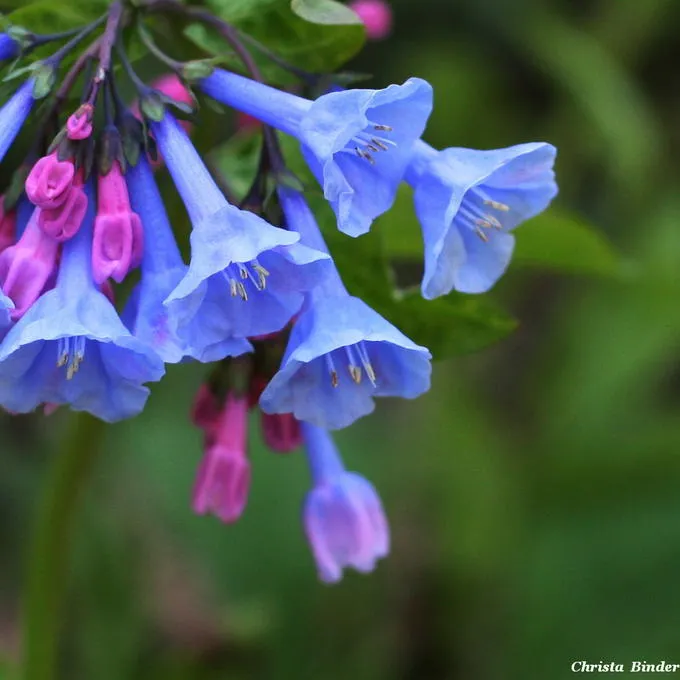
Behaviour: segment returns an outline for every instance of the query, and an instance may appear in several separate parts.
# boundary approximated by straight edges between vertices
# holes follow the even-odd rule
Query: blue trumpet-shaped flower
[[[331,436],[324,430],[308,423],[301,424],[310,469],[314,485],[305,501],[303,515],[306,534],[313,553],[320,579],[328,584],[337,582],[342,578],[343,568],[350,567],[365,573],[373,570],[378,559],[388,556],[390,542],[389,529],[380,498],[372,485],[358,474],[346,471]]]
[[[146,245],[142,263],[142,279],[134,293],[125,314],[125,318],[134,335],[152,348],[165,362],[176,363],[186,358],[191,358],[205,362],[217,361],[228,356],[238,356],[253,349],[246,339],[229,338],[214,342],[211,330],[212,318],[205,314],[197,314],[184,326],[173,317],[173,309],[163,304],[166,298],[186,275],[188,268],[183,260],[173,234],[163,202],[146,157],[142,156],[136,166],[129,169],[126,175],[132,208],[142,221]]]
[[[422,295],[429,300],[454,290],[466,293],[481,293],[490,289],[507,269],[514,249],[514,237],[510,232],[522,222],[538,214],[546,208],[557,193],[553,169],[557,149],[547,143],[530,143],[492,151],[452,148],[438,152],[422,141],[414,147],[414,156],[406,174],[407,181],[413,186],[416,211],[421,224],[425,248],[425,270],[422,286]]]
[[[266,123],[294,136],[301,142],[303,154],[336,214],[340,230],[352,236],[367,233],[374,219],[388,210],[393,204],[397,190],[411,157],[413,144],[421,136],[432,108],[432,88],[427,82],[413,77],[401,85],[393,85],[381,90],[354,89],[325,94],[313,102],[217,68],[211,75],[199,83],[202,90],[212,98],[252,115]]]
[[[91,246],[95,202],[92,190],[88,187],[88,210],[86,218],[78,234],[64,245],[56,287],[43,295],[11,329],[0,346],[0,404],[8,410],[23,413],[31,411],[42,403],[68,404],[75,410],[88,412],[106,421],[111,422],[136,415],[142,410],[149,392],[143,383],[159,380],[164,373],[162,360],[148,347],[129,333],[109,301],[95,286],[91,270]]]
[[[21,85],[14,94],[0,110],[0,161],[3,159],[26,120],[34,104],[33,92],[34,80],[31,78]]]
[[[194,317],[199,314],[205,317],[206,345],[214,344],[230,338],[243,338],[267,334],[282,329],[303,304],[303,292],[316,286],[328,273],[331,261],[328,255],[299,244],[299,235],[273,226],[254,214],[237,208],[229,204],[214,182],[190,141],[175,119],[166,113],[162,122],[152,124],[159,148],[192,221],[191,246],[192,254],[188,272],[166,300],[177,320],[180,335]]]
[[[4,61],[15,57],[19,54],[20,46],[16,40],[6,33],[0,33],[0,61]]]
[[[335,268],[333,275],[307,296],[304,306],[294,325],[280,369],[263,392],[260,402],[263,411],[270,413],[292,413],[299,419],[329,429],[341,429],[374,410],[373,397],[390,397],[416,398],[430,388],[431,356],[427,349],[415,344],[361,300],[348,294]],[[303,242],[317,249],[326,247],[313,216],[303,197],[299,193],[283,188],[279,192],[288,227],[301,234]]]

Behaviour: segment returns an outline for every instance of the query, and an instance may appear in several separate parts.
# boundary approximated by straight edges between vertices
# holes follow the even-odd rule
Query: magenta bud
[[[250,464],[240,451],[227,448],[218,443],[209,448],[205,454],[199,468],[194,488],[192,507],[197,514],[213,514],[225,523],[232,523],[239,519],[246,507],[250,485]]]
[[[72,140],[82,140],[88,138],[92,134],[93,126],[92,122],[93,108],[92,104],[84,104],[68,118],[66,129],[68,138]]]
[[[206,394],[203,390],[199,395],[199,400],[204,399],[205,412],[198,415],[198,419],[202,422],[210,425],[206,433],[207,447],[199,468],[194,487],[192,506],[197,514],[212,513],[225,523],[235,522],[241,515],[246,505],[250,486],[250,465],[246,456],[246,447],[248,404],[247,399],[229,395],[216,423],[209,418],[213,413]]]
[[[118,162],[115,162],[107,175],[99,177],[98,213],[95,222],[92,253],[93,276],[96,283],[101,284],[110,277],[119,283],[123,281],[129,271],[141,263],[143,252],[143,232],[141,222],[137,214],[132,211],[125,178]]]
[[[358,15],[364,24],[367,36],[371,40],[381,40],[389,36],[392,30],[393,20],[392,10],[385,0],[355,0],[349,3],[349,7]]]
[[[293,451],[302,445],[302,435],[299,423],[292,413],[286,414],[267,414],[261,411],[261,428],[264,440],[267,446],[274,451],[278,453],[288,453]]]
[[[13,320],[20,319],[42,293],[55,268],[58,249],[58,242],[46,235],[38,226],[40,209],[36,208],[23,234],[17,243],[0,254],[0,289],[13,301],[15,308],[9,312]]]
[[[102,284],[107,278],[112,278],[119,283],[123,281],[131,269],[139,265],[142,239],[142,228],[140,218],[134,213],[130,212],[126,214],[106,215],[101,215],[96,218],[95,223],[92,250],[92,260],[93,278],[97,284]]]
[[[59,242],[65,241],[73,237],[78,231],[84,220],[87,210],[88,200],[82,187],[73,184],[64,203],[56,208],[41,211],[38,223],[44,233]]]
[[[67,200],[68,194],[73,182],[75,171],[73,163],[69,161],[59,161],[56,152],[38,160],[31,170],[25,182],[25,190],[30,201],[35,205],[43,209],[53,209],[60,206]]]

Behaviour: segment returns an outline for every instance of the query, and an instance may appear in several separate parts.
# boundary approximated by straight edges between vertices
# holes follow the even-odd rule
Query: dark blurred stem
[[[61,606],[68,575],[74,522],[82,490],[86,484],[105,431],[105,423],[83,414],[72,417],[69,430],[60,449],[55,455],[47,474],[37,507],[27,564],[27,577],[24,588],[23,609],[22,665],[19,680],[54,680],[57,674],[58,656],[57,651],[63,617]]]
[[[150,89],[137,74],[129,59],[121,42],[119,40],[116,46],[120,62],[122,65],[128,77],[138,92],[140,96],[147,92]]]
[[[260,52],[276,65],[292,74],[310,86],[318,84],[319,80],[319,76],[299,68],[288,62],[279,56],[257,40],[239,30],[238,34],[242,41],[253,47]]]
[[[183,66],[183,63],[176,60],[163,52],[154,41],[148,30],[140,20],[136,24],[138,33],[142,42],[152,55],[161,62],[176,72],[180,72]]]
[[[86,37],[107,20],[108,14],[104,14],[98,19],[75,35],[72,39],[44,61],[46,63],[55,67],[59,65],[62,59],[66,56]]]
[[[43,34],[33,35],[30,47],[32,49],[39,46],[69,38],[79,33],[83,28],[82,26],[64,32],[49,34]]]
[[[112,4],[109,9],[108,17],[104,31],[100,38],[98,52],[98,67],[92,82],[91,91],[88,99],[91,104],[94,104],[101,86],[106,80],[111,68],[112,52],[114,46],[118,38],[120,28],[123,21],[123,7],[121,2],[117,1]]]

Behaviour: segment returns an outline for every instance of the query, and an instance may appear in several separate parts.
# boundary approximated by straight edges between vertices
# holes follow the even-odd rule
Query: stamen
[[[377,383],[377,376],[373,368],[369,358],[368,353],[365,346],[363,341],[354,347],[356,347],[360,357],[363,366],[367,376],[372,385],[375,387]]]
[[[233,279],[229,279],[230,289],[231,295],[232,297],[236,297],[238,295],[238,291],[237,282]]]
[[[238,291],[238,293],[241,297],[244,302],[248,301],[248,297],[247,292],[243,283],[241,282],[237,282],[236,284]]]
[[[380,149],[384,151],[388,151],[389,147],[382,141],[373,137],[372,139],[371,137],[371,142]]]
[[[238,264],[241,278],[245,280],[249,278],[249,273],[247,269],[244,265],[240,264]]]
[[[66,379],[70,381],[75,376],[84,360],[85,356],[86,339],[82,335],[74,338],[63,338],[58,341],[58,358],[57,367],[62,367],[67,366]]]
[[[262,290],[266,289],[267,277],[271,274],[265,268],[260,265],[257,261],[254,261],[250,264],[258,276],[259,282],[259,289]]]
[[[58,356],[57,367],[61,368],[67,364],[69,358],[69,354],[68,343],[66,338],[60,338],[58,341]]]
[[[362,373],[361,369],[357,364],[356,357],[352,346],[348,346],[344,348],[349,361],[348,366],[348,370],[350,375],[352,379],[356,384],[360,384],[362,379]]]
[[[326,364],[330,374],[332,387],[337,388],[339,384],[338,374],[336,370],[333,358],[330,354],[326,354],[325,357]]]
[[[375,130],[391,132],[393,129],[392,127],[388,125],[378,124],[374,124],[373,126]]]
[[[489,199],[484,199],[484,204],[487,205],[493,209],[504,212],[510,211],[510,207],[506,204]]]
[[[485,242],[485,243],[489,241],[489,236],[477,226],[475,226],[475,232],[479,237],[481,240]]]

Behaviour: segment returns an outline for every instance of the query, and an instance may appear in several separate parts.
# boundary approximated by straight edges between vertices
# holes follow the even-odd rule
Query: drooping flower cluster
[[[194,487],[193,510],[213,514],[226,523],[238,520],[246,507],[251,474],[247,453],[248,411],[258,409],[265,444],[283,454],[305,445],[313,486],[304,505],[304,525],[322,581],[339,581],[345,566],[368,572],[389,550],[389,531],[377,492],[364,478],[346,471],[328,432],[348,426],[374,409],[376,397],[416,398],[429,390],[432,355],[347,289],[300,184],[287,171],[275,129],[295,138],[335,217],[339,231],[356,238],[369,231],[374,220],[389,210],[403,181],[411,185],[426,248],[422,294],[427,300],[452,292],[481,293],[490,289],[508,267],[514,244],[513,228],[546,208],[557,191],[552,169],[556,149],[545,143],[524,144],[500,150],[434,149],[421,139],[434,101],[431,85],[417,77],[380,90],[336,88],[311,100],[264,84],[255,70],[251,78],[198,63],[176,66],[185,79],[169,76],[149,87],[137,76],[118,39],[126,27],[126,15],[116,2],[101,34],[72,68],[58,97],[52,99],[26,160],[5,192],[0,209],[0,405],[12,414],[65,405],[111,422],[140,414],[149,395],[148,383],[160,380],[167,364],[191,361],[215,364],[196,400],[192,421],[204,432],[204,455]],[[258,174],[244,199],[234,199],[208,168],[191,140],[191,126],[173,116],[172,108],[189,113],[194,100],[191,89],[258,121],[264,139]],[[61,59],[94,29],[92,25],[37,67],[0,110],[0,160],[5,156],[34,107],[48,93]],[[163,165],[191,220],[190,257],[185,260],[153,173]],[[138,90],[139,102],[128,107],[119,96],[113,46],[119,41],[122,72]],[[78,74],[88,61],[96,62],[78,104],[61,111]],[[25,44],[1,34],[0,59],[26,56],[37,39]],[[228,24],[212,19],[232,43],[238,40]],[[140,2],[141,18],[164,5]],[[171,3],[172,11],[192,11]]]

